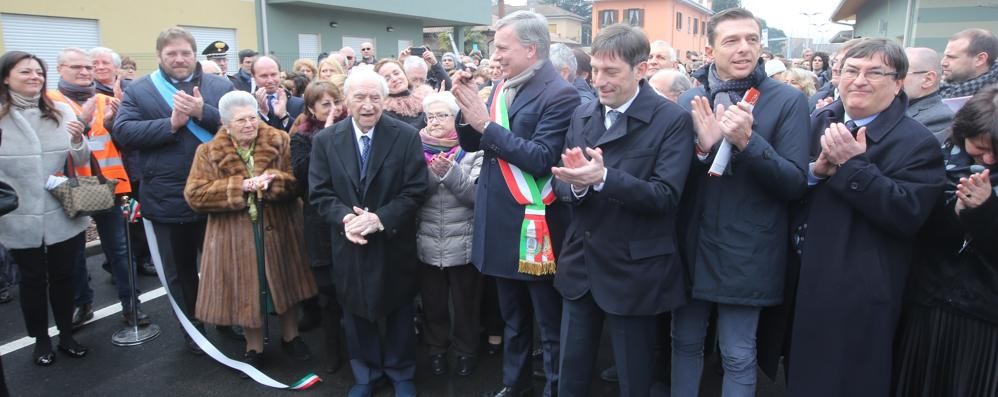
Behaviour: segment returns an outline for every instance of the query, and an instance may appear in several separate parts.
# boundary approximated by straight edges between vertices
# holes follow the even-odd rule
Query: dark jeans
[[[205,234],[206,221],[202,221],[187,223],[161,223],[152,221],[154,234],[160,254],[168,290],[188,318],[194,319],[199,280],[198,275],[198,258],[202,247]]]
[[[475,356],[478,350],[479,342],[481,275],[472,264],[443,268],[421,263],[420,272],[420,291],[425,319],[424,330],[424,339],[430,348],[430,354],[441,354],[446,352],[451,339],[451,328],[453,325],[453,347],[456,353],[463,356]],[[453,304],[453,318],[451,318],[449,308]]]
[[[9,250],[18,266],[21,275],[20,290],[20,303],[29,337],[47,336],[48,318],[48,308],[50,304],[59,332],[72,332],[73,292],[73,266],[82,254],[85,241],[84,232],[60,243],[34,248]]]

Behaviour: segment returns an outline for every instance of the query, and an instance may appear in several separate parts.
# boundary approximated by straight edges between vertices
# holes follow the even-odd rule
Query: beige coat
[[[209,214],[201,262],[201,277],[195,313],[196,317],[207,323],[255,328],[262,326],[257,259],[252,225],[247,210],[247,193],[242,192],[242,181],[250,176],[224,126],[211,141],[200,146],[197,150],[184,192],[187,202],[195,211]],[[290,163],[289,137],[286,133],[261,123],[258,130],[254,154],[255,176],[265,172],[276,175],[258,208],[263,219],[267,280],[276,311],[281,314],[300,301],[316,295],[317,288],[308,265],[302,231],[302,209],[297,193],[297,182],[292,173]]]

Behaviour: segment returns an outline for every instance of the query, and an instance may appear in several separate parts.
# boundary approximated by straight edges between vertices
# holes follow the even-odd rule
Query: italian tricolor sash
[[[552,187],[552,175],[536,178],[517,167],[500,158],[498,162],[505,182],[516,202],[524,207],[525,211],[520,233],[518,272],[537,276],[554,274],[556,269],[550,233],[545,216],[546,206],[553,202],[555,198]],[[504,91],[505,80],[494,91],[490,109],[490,114],[492,121],[502,126],[506,131],[510,131],[507,101]]]

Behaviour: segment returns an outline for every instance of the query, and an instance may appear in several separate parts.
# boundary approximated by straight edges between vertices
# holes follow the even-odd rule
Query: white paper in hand
[[[51,190],[55,189],[55,188],[68,180],[68,177],[62,176],[50,175],[47,180],[45,186],[45,190]]]
[[[732,155],[732,144],[724,138],[722,141],[711,165],[708,171],[708,175],[713,176],[721,176],[725,171]],[[732,102],[727,94],[722,92],[715,95],[714,104],[715,109],[721,104],[725,110],[732,106]]]

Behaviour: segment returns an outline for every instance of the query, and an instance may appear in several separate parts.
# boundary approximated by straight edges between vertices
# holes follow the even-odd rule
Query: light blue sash
[[[167,103],[172,110],[174,106],[173,96],[179,91],[175,87],[166,80],[158,68],[150,76],[151,80],[159,93]],[[213,135],[190,119],[189,119],[186,126],[189,131],[203,143],[205,143],[213,139]]]

